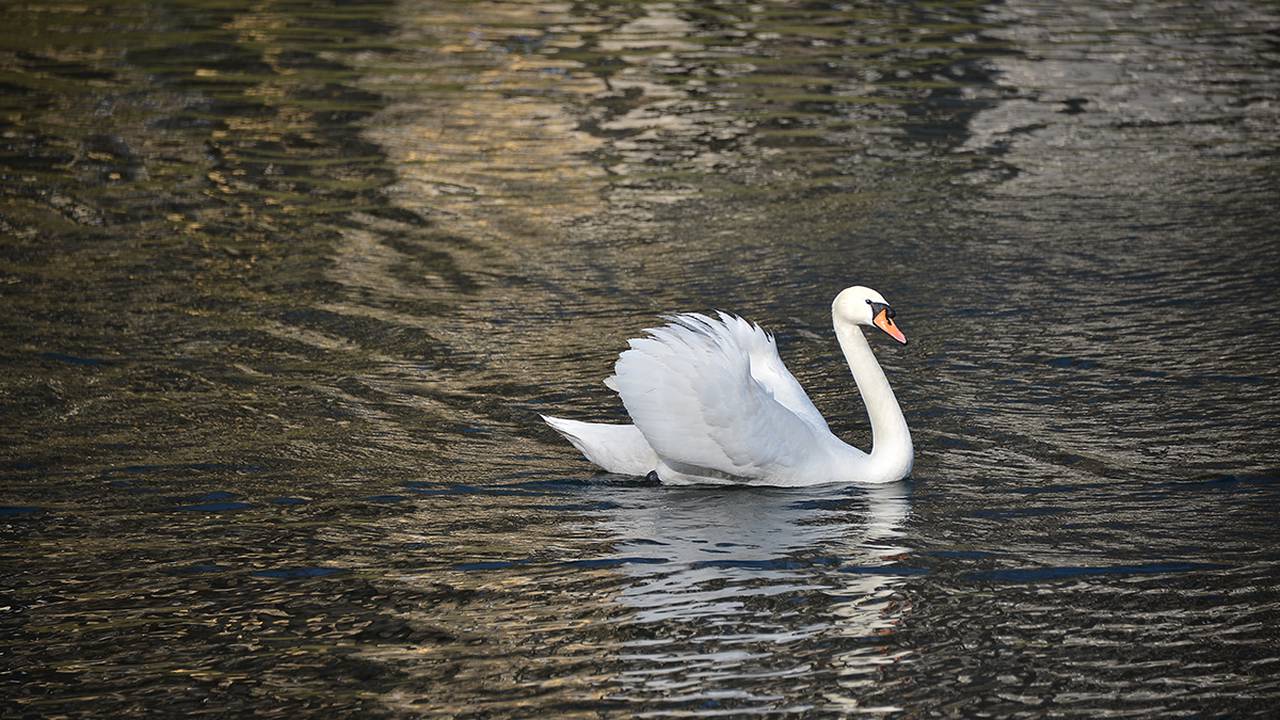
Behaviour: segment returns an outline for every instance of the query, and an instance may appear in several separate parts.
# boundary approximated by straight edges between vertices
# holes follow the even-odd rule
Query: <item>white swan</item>
[[[547,416],[542,419],[563,435],[593,463],[611,473],[642,476],[654,471],[662,482],[674,484],[731,484],[798,486],[837,482],[886,483],[904,479],[912,469],[913,448],[909,430],[891,388],[859,326],[876,326],[904,345],[908,341],[894,322],[895,312],[877,291],[856,285],[840,292],[832,303],[833,326],[867,409],[872,428],[872,450],[869,455],[839,440],[778,356],[775,340],[758,326],[721,312],[716,319],[699,314],[676,315],[667,325],[647,330],[648,337],[630,340],[605,384],[618,393],[635,425],[588,423]]]

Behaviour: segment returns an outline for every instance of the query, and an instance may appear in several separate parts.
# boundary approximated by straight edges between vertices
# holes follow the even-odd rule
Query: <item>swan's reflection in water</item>
[[[627,578],[615,601],[632,611],[623,623],[638,628],[623,645],[625,666],[620,675],[629,700],[653,694],[695,693],[687,699],[725,698],[715,693],[743,685],[733,682],[744,677],[812,679],[823,702],[853,707],[863,684],[871,681],[878,666],[903,659],[890,637],[907,605],[894,589],[911,570],[900,566],[902,527],[910,512],[909,488],[902,483],[870,488],[835,487],[790,489],[657,488],[624,498],[599,525],[616,538],[614,557]],[[737,697],[738,702],[769,704],[766,697]]]
[[[417,511],[379,519],[378,562],[394,557],[401,583],[390,595],[421,599],[387,611],[416,632],[411,642],[389,641],[361,649],[361,658],[394,669],[403,679],[377,695],[392,710],[412,714],[426,706],[464,716],[479,708],[498,716],[531,716],[553,699],[559,708],[607,706],[660,714],[726,714],[865,710],[868,697],[883,696],[883,667],[909,659],[896,631],[909,607],[901,583],[914,572],[905,561],[905,526],[911,511],[909,486],[796,488],[684,488],[593,480],[583,483],[550,478],[488,488],[426,481],[409,485],[422,501]],[[352,566],[370,562],[366,545],[353,546]],[[481,525],[472,521],[478,509],[499,520]]]

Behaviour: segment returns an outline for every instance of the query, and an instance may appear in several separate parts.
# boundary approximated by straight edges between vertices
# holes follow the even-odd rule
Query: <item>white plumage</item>
[[[878,325],[903,341],[881,296],[865,288],[849,288],[832,303],[836,332],[867,403],[875,435],[890,441],[867,455],[834,437],[822,416],[780,359],[774,339],[757,325],[723,312],[714,318],[695,313],[671,316],[667,325],[646,330],[647,336],[629,341],[630,349],[622,352],[606,385],[618,393],[635,425],[596,424],[543,416],[592,462],[609,472],[632,475],[656,474],[667,483],[740,483],[782,485],[805,485],[839,481],[888,482],[906,476],[911,466],[911,439],[891,390],[857,325]]]

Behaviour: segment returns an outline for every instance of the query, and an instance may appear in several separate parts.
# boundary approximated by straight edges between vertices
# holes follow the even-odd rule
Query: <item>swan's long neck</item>
[[[912,464],[913,448],[909,430],[898,403],[886,377],[861,330],[855,325],[836,318],[834,324],[836,334],[868,413],[872,429],[872,449],[870,455],[872,469],[878,480],[887,481],[899,480],[909,474]]]

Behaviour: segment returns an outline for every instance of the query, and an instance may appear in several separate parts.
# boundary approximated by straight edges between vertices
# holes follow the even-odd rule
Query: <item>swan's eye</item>
[[[869,298],[865,300],[866,304],[871,305],[872,303],[872,302]]]

